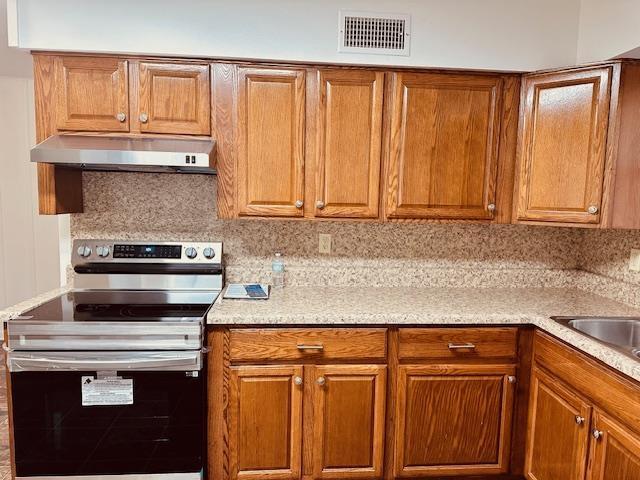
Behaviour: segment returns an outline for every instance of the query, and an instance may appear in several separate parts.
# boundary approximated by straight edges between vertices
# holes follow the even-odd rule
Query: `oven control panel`
[[[72,260],[73,265],[88,263],[140,263],[217,264],[222,264],[222,242],[156,242],[79,239],[73,241]]]

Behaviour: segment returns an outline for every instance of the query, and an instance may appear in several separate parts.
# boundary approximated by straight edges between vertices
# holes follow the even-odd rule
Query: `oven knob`
[[[109,256],[110,252],[110,248],[107,246],[99,246],[98,248],[97,246],[96,252],[100,258],[101,257],[104,258]]]
[[[215,252],[213,248],[208,247],[203,250],[203,254],[207,259],[211,259],[215,257]]]
[[[77,253],[79,256],[85,258],[90,256],[92,252],[91,248],[89,246],[83,245],[78,248]]]
[[[190,259],[193,259],[197,257],[197,253],[196,249],[192,247],[188,247],[185,251],[186,256]]]

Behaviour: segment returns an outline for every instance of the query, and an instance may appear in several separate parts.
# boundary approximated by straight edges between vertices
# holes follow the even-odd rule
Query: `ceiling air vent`
[[[339,52],[352,53],[361,53],[395,55],[409,55],[410,33],[410,16],[402,14],[383,14],[367,12],[345,11],[340,11],[339,22]]]

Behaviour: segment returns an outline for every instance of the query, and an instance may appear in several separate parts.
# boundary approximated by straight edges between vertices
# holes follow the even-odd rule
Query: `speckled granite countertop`
[[[317,325],[396,324],[436,325],[441,324],[487,324],[533,324],[640,382],[640,362],[633,359],[601,343],[550,320],[550,316],[640,316],[640,310],[616,301],[577,289],[563,288],[517,288],[489,289],[467,288],[432,288],[298,287],[288,287],[281,290],[273,290],[270,299],[266,301],[226,300],[219,298],[208,314],[207,324],[214,325]],[[68,286],[47,293],[0,311],[0,321],[7,320],[70,290]]]
[[[533,324],[640,382],[640,362],[551,320],[550,316],[640,316],[640,310],[578,289],[556,288],[520,288],[488,289],[466,288],[425,288],[303,287],[287,288],[272,291],[270,300],[262,301],[218,299],[210,311],[207,320],[208,325],[313,325],[394,324]]]

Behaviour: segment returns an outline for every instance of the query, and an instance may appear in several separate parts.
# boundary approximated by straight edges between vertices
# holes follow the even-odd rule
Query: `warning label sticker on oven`
[[[124,379],[120,377],[98,378],[91,376],[81,376],[82,388],[82,406],[113,405],[129,405],[133,404],[133,379]]]

